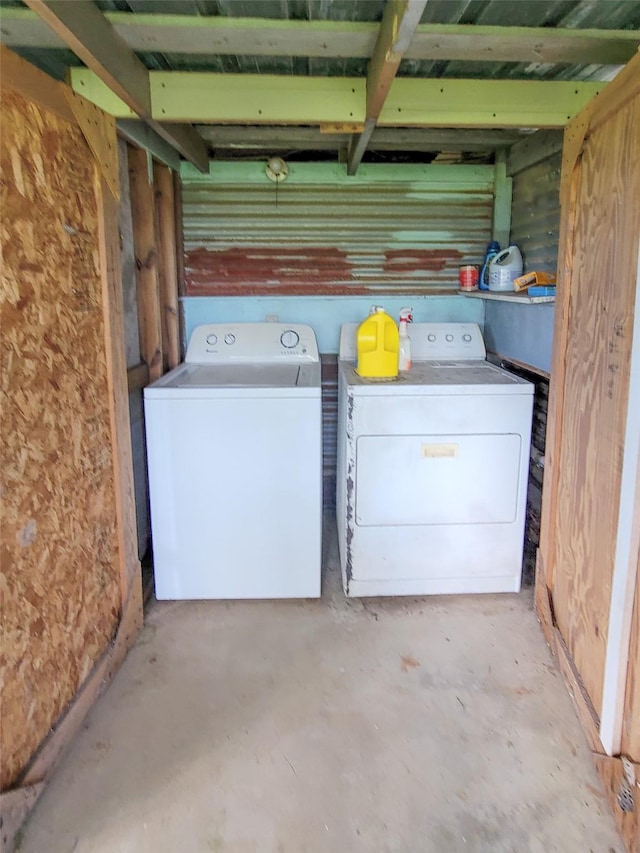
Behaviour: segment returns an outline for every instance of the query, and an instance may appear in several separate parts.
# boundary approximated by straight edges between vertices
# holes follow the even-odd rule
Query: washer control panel
[[[298,324],[266,323],[255,323],[206,324],[196,327],[192,332],[184,362],[197,364],[256,362],[264,363],[283,362],[305,363],[320,361],[315,335],[310,326]]]

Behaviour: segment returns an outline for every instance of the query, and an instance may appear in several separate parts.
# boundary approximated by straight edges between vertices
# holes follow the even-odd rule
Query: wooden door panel
[[[577,192],[571,280],[563,284],[570,289],[559,458],[556,512],[553,522],[556,526],[552,594],[556,620],[597,713],[600,714],[618,514],[628,390],[640,218],[640,97],[636,97],[627,107],[613,115],[587,138],[576,168]]]

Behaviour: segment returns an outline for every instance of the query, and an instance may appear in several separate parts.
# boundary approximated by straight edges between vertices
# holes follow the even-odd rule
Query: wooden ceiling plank
[[[364,154],[403,57],[408,49],[426,6],[428,0],[387,0],[373,54],[369,63],[366,86],[366,122],[364,131],[351,142],[347,162],[347,170],[349,175],[355,174]]]
[[[372,57],[379,25],[368,22],[279,20],[273,19],[157,14],[135,14],[128,12],[105,12],[104,17],[132,50],[182,54],[198,54],[343,58],[367,58]],[[631,59],[640,45],[640,32],[636,30],[571,29],[564,27],[519,27],[466,24],[423,24],[418,26],[405,54],[405,59],[418,60],[517,62],[619,65]],[[52,31],[30,10],[9,8],[2,10],[2,42],[12,48],[58,48],[67,46],[65,40]]]
[[[186,126],[167,126],[156,121],[152,115],[151,92],[149,72],[131,49],[120,37],[91,0],[75,0],[71,3],[60,0],[27,0],[30,9],[38,15],[76,54],[101,81],[130,109],[146,121],[165,140],[202,171],[208,171],[208,153],[206,145],[193,128]]]
[[[624,64],[632,57],[640,44],[640,32],[631,30],[611,30],[526,27],[467,25],[422,25],[417,28],[414,38],[405,55],[405,59],[424,60],[554,63],[580,64],[584,63],[607,64]]]

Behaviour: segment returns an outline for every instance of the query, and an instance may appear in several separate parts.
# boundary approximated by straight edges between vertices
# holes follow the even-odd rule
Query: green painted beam
[[[105,16],[132,50],[184,54],[197,54],[291,56],[337,58],[371,58],[380,25],[370,22],[285,20],[235,17],[106,12]],[[424,24],[419,26],[406,52],[406,59],[425,60],[598,64],[624,64],[634,55],[640,44],[639,31],[442,24]],[[9,47],[52,48],[66,45],[29,10],[8,8],[2,10],[1,40]]]
[[[596,95],[606,87],[606,83],[585,83],[558,81],[527,81],[396,78],[378,121],[378,126],[424,127],[563,127]]]
[[[492,221],[492,235],[494,240],[498,241],[503,248],[509,244],[511,225],[512,195],[512,177],[507,177],[506,168],[506,152],[497,152],[495,167],[494,196],[494,205]]]
[[[160,121],[183,121],[285,124],[362,123],[364,119],[365,99],[365,79],[260,75],[231,75],[191,72],[150,72],[153,116]],[[118,104],[111,96],[105,100],[105,93],[88,69],[74,67],[71,71],[71,83],[74,89],[118,118],[131,115],[123,103]]]
[[[70,85],[76,92],[95,104],[107,113],[112,115],[119,119],[138,118],[137,113],[125,104],[98,76],[88,69],[84,68],[70,68],[68,76]]]
[[[355,176],[348,176],[345,164],[314,162],[290,162],[286,184],[299,185],[328,184],[341,185],[346,188],[359,183],[395,183],[399,180],[415,184],[415,192],[419,193],[427,185],[443,191],[458,190],[462,187],[475,192],[493,192],[495,168],[489,165],[395,164],[361,164]],[[181,175],[183,179],[192,181],[217,182],[224,184],[252,184],[266,180],[264,160],[249,161],[210,161],[208,175],[202,175],[191,164],[182,162]]]
[[[153,117],[158,121],[253,124],[342,124],[363,123],[365,115],[365,80],[357,78],[328,78],[263,75],[230,75],[188,72],[150,72]],[[391,127],[563,127],[592,97],[605,88],[606,83],[579,83],[559,81],[526,81],[419,79],[396,78],[377,125]],[[71,82],[74,89],[117,118],[131,117],[131,111],[102,85],[90,70],[75,67],[71,72]]]

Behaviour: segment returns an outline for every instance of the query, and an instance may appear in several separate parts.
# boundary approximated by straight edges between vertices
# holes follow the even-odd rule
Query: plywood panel
[[[559,443],[555,517],[553,599],[556,621],[595,709],[600,713],[618,513],[632,333],[640,214],[640,97],[636,99],[586,138],[578,164],[571,280],[564,285],[570,289],[564,376],[562,427]]]
[[[1,155],[3,279],[1,311],[2,331],[2,550],[3,648],[2,652],[1,786],[10,786],[111,641],[118,623],[121,604],[119,553],[116,512],[99,249],[99,177],[90,151],[78,127],[12,93],[2,97],[3,141]]]

